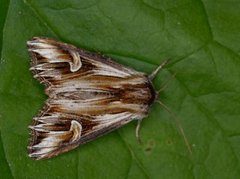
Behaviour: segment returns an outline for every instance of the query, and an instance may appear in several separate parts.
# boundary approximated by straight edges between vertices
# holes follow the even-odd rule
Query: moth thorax
[[[143,104],[151,105],[155,98],[155,92],[150,85],[152,84],[147,84],[147,85],[140,87],[131,87],[131,85],[126,88],[123,91],[122,89],[120,95],[122,96],[119,98],[128,103],[132,103]]]

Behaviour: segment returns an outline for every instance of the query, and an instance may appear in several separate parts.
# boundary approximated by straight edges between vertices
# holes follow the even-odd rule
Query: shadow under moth
[[[84,144],[96,138],[112,131],[134,120],[140,121],[147,116],[150,106],[158,97],[158,92],[154,90],[152,80],[157,73],[167,62],[162,63],[150,76],[119,64],[109,59],[98,54],[87,51],[69,44],[64,43],[51,39],[39,37],[35,37],[26,43],[31,57],[31,70],[37,80],[45,86],[45,93],[50,97],[46,100],[45,105],[39,114],[33,118],[32,126],[29,126],[31,130],[31,140],[28,147],[28,152],[30,157],[37,160],[50,158],[73,149],[82,144]],[[136,129],[136,136],[138,137],[139,124]]]

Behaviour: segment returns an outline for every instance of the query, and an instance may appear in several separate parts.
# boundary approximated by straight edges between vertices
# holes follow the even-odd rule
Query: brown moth
[[[161,64],[150,76],[119,64],[98,54],[87,51],[69,44],[64,43],[46,38],[36,37],[26,43],[31,57],[31,70],[37,80],[45,86],[45,93],[49,96],[42,111],[34,118],[31,127],[31,141],[28,147],[28,152],[30,157],[38,160],[53,157],[77,147],[118,128],[134,120],[140,121],[147,116],[150,106],[158,96],[158,92],[154,90],[153,85],[151,81],[157,73],[166,63]],[[136,129],[136,136],[138,137],[139,124]]]

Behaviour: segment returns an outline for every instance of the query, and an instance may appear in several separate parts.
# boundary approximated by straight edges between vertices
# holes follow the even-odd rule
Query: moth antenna
[[[159,65],[152,73],[148,76],[150,80],[153,80],[155,77],[159,72],[170,60],[169,58],[168,60],[166,60]]]
[[[161,88],[157,91],[159,93],[163,91],[167,88],[169,84],[176,75],[178,73],[174,72],[176,73],[172,74],[170,78],[166,81],[164,83],[162,86],[163,87],[159,87]]]
[[[141,141],[139,133],[141,125],[142,119],[139,119],[136,127],[135,133],[137,140],[139,143],[140,145],[141,143]]]
[[[168,111],[171,116],[172,116],[176,123],[180,131],[181,136],[182,135],[187,148],[190,154],[192,155],[192,150],[189,143],[184,131],[178,118],[177,117],[165,104],[158,100],[157,102],[167,111]]]

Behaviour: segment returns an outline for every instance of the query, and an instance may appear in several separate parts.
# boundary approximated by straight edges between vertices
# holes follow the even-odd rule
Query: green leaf
[[[28,0],[11,0],[9,6],[7,0],[0,0],[5,4],[1,7],[0,25],[3,37],[0,66],[0,147],[1,175],[5,178],[171,178],[240,178],[240,119],[240,30],[239,2],[232,0],[222,0],[216,1],[210,0],[198,1],[184,0],[180,1],[170,0],[144,0],[140,1],[126,0],[117,1],[107,0],[69,0],[44,0],[40,1]],[[171,115],[167,112],[157,103],[153,105],[149,115],[143,122],[141,128],[141,134],[142,144],[138,144],[135,135],[135,122],[70,152],[48,160],[40,161],[33,161],[27,155],[26,148],[28,143],[29,133],[28,125],[43,105],[46,98],[43,88],[32,76],[29,71],[30,61],[26,47],[26,41],[34,36],[43,36],[55,38],[87,49],[111,56],[118,62],[149,74],[153,70],[165,59],[170,58],[171,62],[157,77],[154,81],[156,89],[160,89],[164,82],[171,81],[167,88],[160,94],[160,100],[170,108],[180,121],[181,126],[177,125]],[[192,156],[188,150],[178,129],[182,127],[192,148]]]
[[[3,28],[5,21],[5,20],[7,13],[9,2],[9,0],[0,0],[0,5],[1,3],[0,10],[0,51],[1,49],[0,53],[0,57],[1,57],[2,45],[3,32]]]

